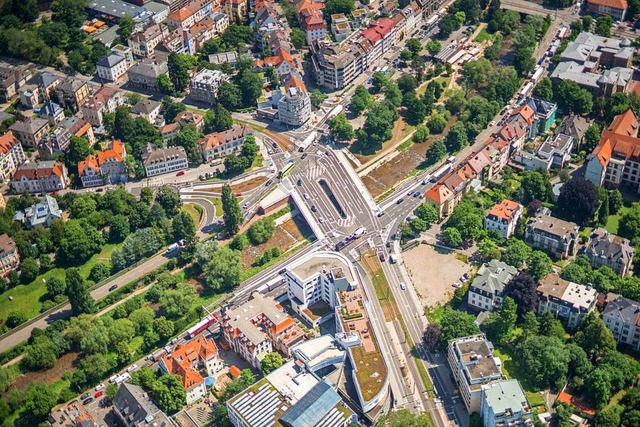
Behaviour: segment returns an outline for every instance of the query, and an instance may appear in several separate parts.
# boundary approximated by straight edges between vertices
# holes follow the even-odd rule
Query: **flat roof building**
[[[514,379],[500,381],[484,386],[482,395],[481,408],[480,412],[483,420],[483,427],[522,426],[533,426],[533,413],[530,405],[518,380]]]
[[[568,328],[573,329],[577,327],[585,316],[596,308],[597,291],[591,286],[573,283],[559,277],[558,273],[551,273],[540,280],[537,290],[538,296],[538,314],[542,314],[545,311],[549,311],[566,324]]]

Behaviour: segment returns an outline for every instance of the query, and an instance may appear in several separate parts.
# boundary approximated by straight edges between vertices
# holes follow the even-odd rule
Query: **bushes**
[[[256,245],[264,243],[272,236],[275,228],[275,223],[273,219],[269,217],[267,217],[256,222],[248,229],[247,234],[248,239],[250,240],[252,244]]]

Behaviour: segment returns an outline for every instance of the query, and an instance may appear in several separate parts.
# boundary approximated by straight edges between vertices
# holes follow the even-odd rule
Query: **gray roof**
[[[506,285],[519,272],[516,268],[498,260],[493,259],[489,262],[482,265],[478,271],[477,275],[470,287],[494,295],[500,295],[503,291]]]
[[[560,126],[559,132],[565,134],[573,136],[576,140],[581,141],[586,131],[590,124],[586,119],[578,115],[573,114],[566,118]]]
[[[108,56],[103,57],[98,61],[96,65],[99,66],[103,67],[112,68],[118,64],[126,59],[122,56],[121,56],[113,54]]]
[[[171,147],[160,149],[155,148],[152,144],[148,144],[143,151],[142,156],[144,165],[147,166],[158,163],[180,158],[187,159],[187,156],[183,147]]]
[[[509,380],[504,380],[484,386],[483,393],[483,399],[486,405],[490,407],[495,415],[499,415],[509,411],[513,413],[524,412],[531,412],[530,406],[519,382],[514,378]]]
[[[159,64],[154,61],[144,61],[137,64],[130,68],[128,72],[129,76],[136,74],[151,78],[158,78],[159,76],[168,72],[168,67],[166,61]]]
[[[41,110],[42,112],[48,116],[53,117],[54,117],[64,110],[56,103],[51,101],[47,101],[43,106]]]
[[[331,427],[344,425],[345,416],[335,408],[342,400],[336,391],[326,383],[321,381],[317,384],[295,404],[288,410],[284,414],[279,421],[286,426],[295,427],[312,427],[316,426]]]
[[[34,227],[39,225],[43,225],[54,219],[62,219],[62,211],[59,207],[56,199],[46,194],[38,203],[27,208],[23,211],[18,211],[13,219],[19,221],[24,221],[28,227]]]
[[[603,228],[597,228],[591,233],[587,247],[585,248],[585,252],[588,256],[597,257],[603,257],[620,264],[625,265],[632,261],[635,251],[628,239],[612,234]]]
[[[54,74],[46,72],[38,73],[33,79],[31,79],[30,83],[34,83],[41,87],[47,87],[56,82],[60,77]]]
[[[591,46],[574,42],[570,42],[560,56],[561,60],[571,60],[579,62],[584,62],[588,60],[591,53],[595,46]]]
[[[145,391],[139,386],[128,383],[123,383],[118,390],[114,399],[114,407],[129,420],[139,426],[156,425],[160,426],[165,425],[172,425],[165,414],[152,402]]]
[[[606,306],[603,312],[603,317],[609,317],[621,322],[623,325],[636,326],[640,326],[640,304],[636,301],[620,296],[616,296],[614,300],[609,302]]]
[[[12,125],[8,128],[13,131],[31,134],[33,134],[49,123],[46,119],[36,117],[27,118],[25,121],[18,121]]]
[[[584,67],[576,62],[572,61],[565,61],[559,63],[550,76],[553,79],[568,80],[572,80],[579,84],[579,85],[594,88],[599,88],[598,81],[601,75],[589,72],[584,72]]]
[[[228,51],[230,52],[225,52],[214,54],[209,55],[208,61],[213,64],[218,64],[229,63],[233,64],[237,63],[238,56],[237,52],[233,51]]]
[[[12,114],[4,112],[5,111],[0,111],[0,126],[5,121],[11,119],[13,119],[15,116]]]
[[[139,101],[139,102],[135,104],[131,110],[132,113],[137,114],[148,114],[160,108],[161,104],[160,102],[154,101],[150,99],[143,99]]]

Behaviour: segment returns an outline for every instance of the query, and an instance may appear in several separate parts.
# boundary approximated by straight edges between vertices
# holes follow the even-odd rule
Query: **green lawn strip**
[[[622,216],[631,210],[631,207],[627,206],[623,206],[615,215],[609,215],[607,223],[605,227],[607,231],[613,234],[617,234],[620,220]]]
[[[378,203],[382,201],[388,197],[395,191],[395,187],[391,187],[381,194],[375,198],[375,202]]]
[[[486,28],[483,28],[474,39],[475,42],[480,43],[484,42],[484,41],[492,39],[492,35],[487,32]]]
[[[243,282],[247,280],[262,271],[274,264],[284,259],[289,257],[306,246],[311,243],[309,240],[305,240],[300,244],[289,250],[283,253],[277,258],[273,258],[268,262],[262,265],[258,266],[251,267],[245,270],[241,274],[240,281]]]
[[[200,222],[202,218],[203,213],[203,209],[200,205],[193,203],[186,203],[182,206],[182,210],[189,214],[192,218],[197,226]]]
[[[409,148],[412,144],[412,142],[410,139],[402,143],[397,147],[397,151],[400,152],[402,152]]]

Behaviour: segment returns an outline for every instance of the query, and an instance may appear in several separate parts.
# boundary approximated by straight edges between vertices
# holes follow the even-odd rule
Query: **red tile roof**
[[[507,221],[511,220],[519,209],[520,209],[520,205],[516,202],[506,199],[501,202],[493,206],[488,215]]]
[[[15,145],[19,143],[17,139],[9,129],[4,135],[0,136],[0,153],[7,154]]]
[[[438,184],[429,189],[425,194],[425,198],[429,199],[438,205],[442,204],[453,196],[453,192],[447,188],[444,184]]]
[[[587,0],[588,4],[590,4],[612,8],[614,9],[625,10],[628,8],[628,4],[626,0]]]

